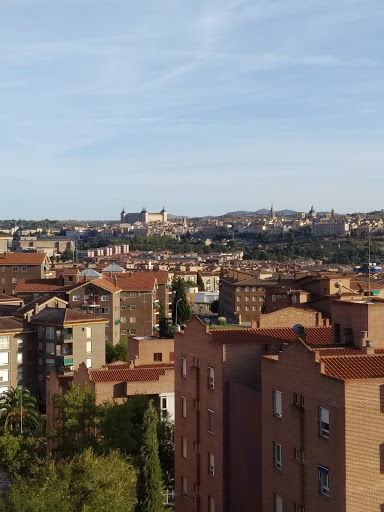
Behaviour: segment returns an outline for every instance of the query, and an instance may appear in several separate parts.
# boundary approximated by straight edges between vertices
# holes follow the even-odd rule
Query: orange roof
[[[148,381],[158,381],[160,377],[165,375],[166,370],[173,370],[173,368],[145,368],[137,367],[134,369],[127,369],[113,368],[90,370],[89,375],[90,380],[94,382],[132,382],[139,381],[143,382]]]
[[[294,341],[298,336],[289,328],[277,328],[255,329],[246,329],[240,328],[238,329],[215,329],[210,331],[213,343],[224,344],[254,344],[258,343],[262,344],[266,343]]]
[[[304,341],[306,345],[313,346],[326,346],[332,344],[332,327],[330,326],[322,327],[324,326],[318,327],[305,327],[304,331],[305,333]]]
[[[115,275],[117,284],[122,290],[126,291],[126,290],[130,291],[147,290],[152,291],[156,287],[157,283],[156,277],[154,274],[145,272],[137,272],[133,273],[125,273],[122,275]],[[104,278],[112,283],[114,278],[106,277]]]
[[[93,279],[79,283],[73,286],[71,286],[71,289],[74,290],[91,284],[96,286],[100,286],[101,288],[111,292],[116,292],[121,291],[121,287],[114,284],[114,282],[113,278],[100,277],[100,278]]]
[[[322,369],[324,374],[344,380],[357,379],[384,378],[384,354],[376,354],[374,355],[346,355],[337,357],[321,357]]]
[[[59,279],[24,279],[20,278],[16,286],[16,292],[44,292],[53,291],[51,292],[59,291],[63,292],[73,288],[75,285],[65,286],[62,285]]]
[[[45,253],[12,253],[8,252],[0,256],[0,265],[42,265],[48,257]]]

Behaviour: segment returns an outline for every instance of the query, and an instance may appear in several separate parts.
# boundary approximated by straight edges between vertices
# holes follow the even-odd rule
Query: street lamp
[[[177,300],[175,306],[175,326],[179,325],[177,323],[178,304],[182,299],[183,298],[181,298]]]

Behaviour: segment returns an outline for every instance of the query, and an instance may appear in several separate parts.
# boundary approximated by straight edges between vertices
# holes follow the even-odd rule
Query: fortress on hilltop
[[[124,209],[122,210],[120,218],[121,218],[121,223],[133,224],[137,222],[145,223],[156,222],[167,222],[167,213],[163,207],[160,213],[148,213],[145,206],[143,207],[140,213],[126,213]]]

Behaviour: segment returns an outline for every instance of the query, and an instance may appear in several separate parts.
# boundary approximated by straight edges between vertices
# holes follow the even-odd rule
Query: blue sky
[[[333,208],[338,212],[365,211],[383,208],[384,175],[384,64],[384,2],[380,0],[14,0],[0,0],[0,218],[116,219],[123,205],[127,211],[139,211],[145,203],[149,211],[159,211],[164,204],[169,213],[192,216],[221,214],[238,209],[254,210],[274,204],[275,209],[309,210],[312,203],[317,211]]]

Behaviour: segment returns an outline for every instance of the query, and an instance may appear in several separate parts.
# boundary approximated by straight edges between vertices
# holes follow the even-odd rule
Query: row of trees
[[[166,417],[160,417],[148,397],[140,395],[134,396],[122,404],[110,403],[96,405],[95,396],[88,386],[81,388],[72,383],[66,395],[57,395],[54,399],[57,415],[57,428],[49,433],[47,438],[43,432],[41,420],[36,408],[36,401],[27,390],[12,389],[1,398],[0,427],[0,471],[2,476],[8,475],[12,482],[0,505],[0,511],[25,512],[55,510],[59,512],[96,511],[112,510],[130,512],[164,512],[162,487],[173,487],[173,470],[174,436],[173,423]]]

